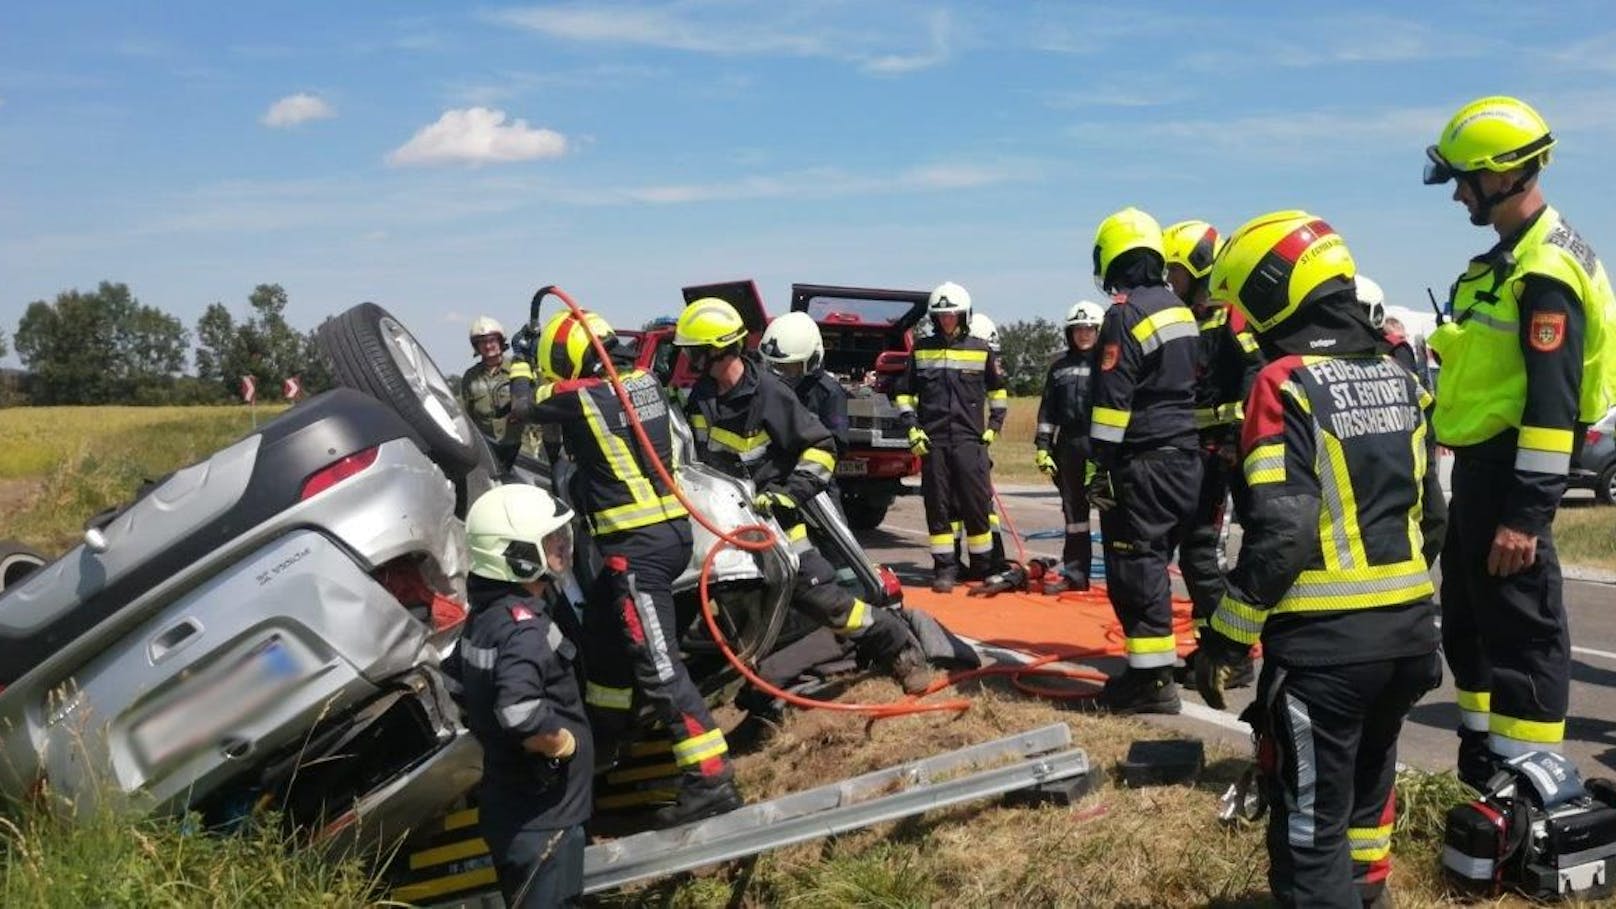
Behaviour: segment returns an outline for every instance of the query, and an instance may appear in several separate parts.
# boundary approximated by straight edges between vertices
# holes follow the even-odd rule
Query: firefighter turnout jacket
[[[1442,494],[1429,458],[1427,413],[1432,401],[1415,377],[1389,356],[1285,356],[1261,370],[1248,402],[1241,448],[1251,504],[1238,563],[1228,576],[1228,590],[1211,619],[1212,630],[1247,646],[1261,638],[1265,655],[1283,665],[1322,666],[1413,656],[1434,651],[1437,641],[1433,587],[1427,569],[1442,544],[1441,512],[1424,504]]]
[[[1069,349],[1051,363],[1046,374],[1043,393],[1038,411],[1034,443],[1037,451],[1053,451],[1058,446],[1081,444],[1086,451],[1089,437],[1093,374],[1098,352],[1097,347],[1087,351]]]
[[[750,358],[743,358],[745,369],[740,381],[728,392],[720,396],[715,381],[705,376],[692,388],[686,409],[696,443],[698,459],[731,475],[752,480],[758,492],[782,492],[795,504],[804,503],[828,487],[836,467],[835,442],[830,432],[800,404],[792,390],[783,381]]]
[[[465,710],[468,727],[484,749],[482,824],[509,831],[541,819],[555,830],[586,822],[592,811],[593,747],[582,695],[581,663],[575,642],[563,629],[577,629],[568,605],[555,596],[537,599],[518,586],[474,576],[467,581],[471,612],[463,634],[445,665],[454,694]],[[567,729],[576,741],[576,752],[562,763],[528,751],[522,743],[533,735],[558,732]]]
[[[604,535],[686,517],[688,512],[654,470],[633,431],[627,413],[608,380],[597,377],[550,383],[533,390],[530,365],[520,362],[513,367],[512,394],[512,419],[561,427],[563,443],[580,470],[572,493],[581,500],[574,503],[587,517],[595,534]],[[667,397],[655,377],[635,369],[619,376],[659,459],[672,470],[678,466],[672,439]]]
[[[1208,306],[1197,320],[1199,344],[1195,392],[1195,423],[1205,442],[1218,445],[1238,443],[1239,427],[1244,415],[1244,402],[1262,362],[1257,341],[1239,311],[1229,306]]]
[[[906,431],[918,425],[935,444],[954,439],[980,439],[987,428],[1001,432],[1008,407],[1008,391],[988,342],[962,332],[951,338],[937,332],[916,342],[906,371],[896,383],[894,401],[899,411],[900,423]],[[987,423],[984,427],[984,404],[988,411]]]
[[[799,401],[824,424],[833,436],[838,457],[846,453],[849,443],[848,394],[839,382],[825,370],[818,370],[799,379],[795,387],[795,393]]]
[[[1195,382],[1200,332],[1192,312],[1166,286],[1134,287],[1105,314],[1099,337],[1100,361],[1095,383],[1091,433],[1095,461],[1105,467],[1113,466],[1122,454],[1160,448],[1195,449],[1197,444],[1195,417]]]
[[[1546,206],[1521,229],[1472,261],[1450,290],[1451,321],[1435,329],[1428,343],[1442,358],[1440,387],[1433,419],[1438,441],[1462,457],[1514,465],[1514,486],[1497,492],[1506,500],[1502,524],[1538,536],[1549,526],[1566,486],[1567,475],[1584,426],[1599,421],[1616,400],[1616,299],[1604,268],[1586,241],[1551,207]]]

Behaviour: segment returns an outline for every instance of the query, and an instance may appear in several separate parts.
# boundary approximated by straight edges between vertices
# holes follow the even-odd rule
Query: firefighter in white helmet
[[[490,440],[501,463],[509,463],[522,443],[520,430],[510,431],[508,420],[511,405],[509,363],[505,353],[509,348],[505,329],[496,319],[483,314],[472,321],[468,333],[471,347],[479,360],[463,374],[460,387],[462,401],[474,425]]]
[[[772,371],[794,390],[797,397],[835,437],[838,458],[846,452],[848,445],[848,396],[841,384],[823,368],[825,350],[819,326],[806,312],[795,311],[778,316],[770,322],[761,338],[759,352]]]
[[[1035,465],[1053,480],[1061,496],[1065,520],[1065,532],[1061,570],[1045,576],[1044,592],[1052,595],[1067,590],[1088,590],[1092,553],[1087,468],[1091,454],[1089,434],[1093,376],[1096,369],[1098,331],[1105,315],[1102,305],[1086,300],[1073,304],[1066,317],[1063,331],[1067,349],[1050,364],[1044,382],[1035,431]]]

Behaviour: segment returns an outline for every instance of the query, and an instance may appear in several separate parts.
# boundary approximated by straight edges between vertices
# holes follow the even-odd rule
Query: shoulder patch
[[[508,609],[513,621],[520,622],[531,620],[535,618],[535,614],[529,608],[524,605],[516,605],[508,607]]]
[[[1100,367],[1101,371],[1109,371],[1115,368],[1120,358],[1120,347],[1119,343],[1114,342],[1105,345],[1101,359]]]
[[[1530,345],[1534,350],[1545,353],[1552,352],[1561,348],[1565,339],[1567,317],[1566,313],[1540,312],[1533,314],[1530,324],[1528,340]]]

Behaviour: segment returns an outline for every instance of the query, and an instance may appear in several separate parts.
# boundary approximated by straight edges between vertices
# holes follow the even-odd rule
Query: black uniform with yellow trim
[[[958,569],[952,522],[955,517],[962,523],[973,574],[986,574],[993,545],[991,468],[984,433],[1002,431],[1008,407],[1008,391],[988,341],[970,335],[964,319],[951,338],[939,330],[915,343],[907,369],[896,384],[894,400],[904,430],[919,427],[929,438],[930,452],[922,458],[922,486],[931,555],[939,572]]]
[[[603,747],[613,747],[632,719],[634,690],[640,691],[673,737],[675,760],[689,783],[712,785],[733,777],[725,739],[681,660],[673,582],[691,563],[692,537],[686,510],[654,471],[633,432],[626,412],[608,381],[595,377],[549,383],[532,391],[530,365],[520,361],[512,367],[513,418],[561,426],[564,447],[579,468],[571,492],[579,511],[587,516],[604,566],[589,601],[600,606],[585,611],[590,680],[585,694]],[[637,370],[621,374],[620,379],[659,458],[672,469],[677,469],[667,398],[654,376]]]
[[[1091,456],[1090,427],[1093,379],[1099,347],[1084,351],[1069,346],[1066,352],[1051,362],[1046,375],[1036,423],[1034,442],[1036,451],[1050,452],[1056,464],[1055,480],[1060,494],[1066,523],[1062,559],[1068,577],[1088,579],[1092,555],[1092,540],[1089,522],[1090,506],[1087,493],[1087,466]]]
[[[1428,571],[1441,539],[1440,511],[1424,507],[1442,495],[1429,455],[1426,417],[1432,401],[1415,377],[1389,356],[1284,356],[1263,369],[1249,399],[1244,429],[1244,474],[1251,493],[1239,561],[1228,577],[1228,590],[1203,633],[1203,646],[1214,647],[1213,637],[1235,642],[1241,652],[1261,638],[1264,657],[1254,726],[1276,746],[1279,765],[1269,767],[1271,884],[1282,905],[1367,905],[1383,888],[1389,869],[1397,738],[1408,709],[1440,680],[1433,589]]]
[[[839,381],[821,368],[799,379],[794,390],[798,399],[832,434],[838,459],[848,450],[849,440],[848,394]]]
[[[1244,498],[1239,473],[1235,468],[1244,402],[1262,362],[1257,341],[1237,309],[1223,305],[1207,305],[1198,314],[1199,343],[1194,418],[1199,433],[1203,470],[1192,523],[1180,546],[1178,557],[1197,629],[1202,628],[1224,593],[1223,539],[1227,521],[1226,504],[1233,487],[1237,503]]]
[[[581,893],[584,838],[582,827],[592,812],[593,745],[582,695],[582,669],[573,635],[577,630],[569,606],[552,595],[537,599],[516,585],[473,576],[468,580],[469,620],[453,654],[444,662],[453,692],[466,711],[467,726],[483,748],[484,761],[479,793],[479,823],[508,902],[527,886],[522,906],[557,905]],[[528,752],[522,743],[533,735],[555,733],[565,728],[576,742],[574,754],[562,762]]]
[[[1122,289],[1121,300],[1106,313],[1099,336],[1100,368],[1095,381],[1091,434],[1095,462],[1113,490],[1116,505],[1101,511],[1108,596],[1123,626],[1128,664],[1131,669],[1160,669],[1176,662],[1168,564],[1188,529],[1200,483],[1201,467],[1194,414],[1194,390],[1199,334],[1192,312],[1163,284],[1146,284]]]
[[[813,546],[797,507],[829,487],[836,461],[832,435],[781,380],[750,357],[743,357],[744,374],[732,388],[721,394],[712,378],[704,377],[692,388],[686,407],[700,460],[736,477],[752,480],[759,495],[767,498],[799,561],[792,601],[793,607],[840,636],[858,641],[861,654],[877,662],[891,662],[913,641],[901,619],[889,610],[872,606],[837,584],[833,565]]]
[[[1455,452],[1450,522],[1443,555],[1442,594],[1444,651],[1455,677],[1461,714],[1461,777],[1485,777],[1483,742],[1492,755],[1506,759],[1534,750],[1556,750],[1563,738],[1569,693],[1570,645],[1552,522],[1587,425],[1601,416],[1616,391],[1616,298],[1594,250],[1550,207],[1546,207],[1472,263],[1452,288],[1452,320],[1432,333],[1429,343],[1441,356],[1443,367],[1434,420],[1438,441]],[[1500,577],[1487,571],[1494,534],[1502,526],[1537,537],[1535,562],[1520,571]]]

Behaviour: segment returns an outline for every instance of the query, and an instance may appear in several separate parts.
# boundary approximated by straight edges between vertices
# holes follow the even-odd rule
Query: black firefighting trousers
[[[1201,480],[1201,456],[1195,451],[1166,448],[1125,454],[1109,473],[1117,505],[1100,513],[1108,596],[1123,628],[1129,668],[1148,669],[1174,665],[1177,645],[1174,638],[1169,563],[1189,527]]]
[[[595,538],[603,556],[603,569],[584,611],[587,683],[585,695],[599,754],[609,754],[632,720],[636,692],[645,699],[672,736],[674,758],[687,782],[726,780],[732,775],[726,741],[681,660],[672,583],[689,565],[693,542],[689,522],[682,519]]]
[[[799,565],[793,592],[792,607],[818,624],[845,638],[853,640],[860,661],[880,665],[889,662],[914,642],[913,636],[902,619],[889,609],[872,606],[837,583],[835,568],[816,548],[807,546],[798,548]]]
[[[1075,442],[1063,442],[1057,445],[1054,454],[1057,470],[1054,480],[1061,498],[1065,522],[1065,531],[1062,560],[1066,573],[1089,577],[1092,558],[1092,535],[1090,525],[1090,508],[1086,472],[1090,453],[1086,438]]]
[[[1538,537],[1535,564],[1516,574],[1498,578],[1487,573],[1487,558],[1503,513],[1504,493],[1513,480],[1513,466],[1460,457],[1454,460],[1447,532],[1441,558],[1442,645],[1458,691],[1462,728],[1490,732],[1489,744],[1494,753],[1507,758],[1530,750],[1557,749],[1563,737],[1563,724],[1568,707],[1570,659],[1569,630],[1562,598],[1562,577],[1551,530]]]
[[[1223,544],[1228,515],[1226,506],[1232,479],[1238,474],[1238,467],[1232,466],[1221,452],[1204,449],[1200,454],[1202,461],[1202,476],[1191,525],[1181,544],[1178,555],[1180,569],[1192,603],[1192,613],[1198,630],[1209,620],[1226,590]]]
[[[583,824],[561,829],[546,828],[536,821],[509,834],[490,836],[488,842],[504,903],[511,909],[547,909],[580,905],[583,883],[583,860],[587,842]]]
[[[963,523],[967,550],[974,565],[985,567],[993,550],[990,519],[992,492],[990,476],[991,467],[986,444],[977,439],[939,438],[932,440],[931,452],[922,459],[922,488],[931,554],[936,569],[958,568],[951,520],[957,517]]]
[[[1434,654],[1328,667],[1284,667],[1266,660],[1258,684],[1255,723],[1270,815],[1267,836],[1271,890],[1280,906],[1361,908],[1378,896],[1389,874],[1398,737],[1406,715],[1418,699],[1441,682],[1440,658]]]

